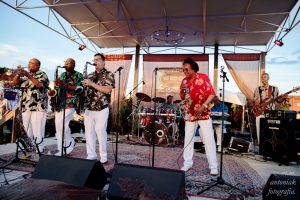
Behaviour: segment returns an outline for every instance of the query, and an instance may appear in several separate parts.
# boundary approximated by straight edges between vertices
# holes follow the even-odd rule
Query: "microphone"
[[[122,70],[123,68],[123,66],[120,66],[114,73],[114,74],[117,73],[117,72]]]
[[[65,66],[56,66],[59,68],[65,68]]]
[[[143,85],[145,85],[145,83],[146,82],[142,81]]]

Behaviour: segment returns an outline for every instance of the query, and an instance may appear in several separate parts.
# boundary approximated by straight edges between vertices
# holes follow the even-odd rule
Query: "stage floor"
[[[241,168],[244,173],[239,179],[244,176],[257,176],[255,177],[251,177],[258,186],[261,189],[271,174],[283,174],[287,175],[300,176],[300,167],[296,163],[292,163],[288,166],[284,165],[279,166],[279,163],[269,160],[265,160],[259,155],[243,155],[238,153],[234,154],[224,154],[225,161],[224,168],[224,175],[226,180],[235,181],[235,170],[230,169],[237,165],[241,165]],[[147,166],[151,166],[151,159],[147,157],[151,152],[151,147],[139,144],[134,144],[126,139],[126,136],[120,136],[119,155],[119,162],[123,162],[127,163]],[[157,155],[155,159],[155,166],[165,168],[180,169],[182,162],[181,156],[182,152],[182,146],[172,147],[167,147],[167,145],[162,145],[157,147],[156,153]],[[189,182],[194,182],[193,177],[197,177],[198,179],[211,180],[212,178],[208,176],[207,162],[204,153],[195,151],[195,156],[196,160],[194,166],[195,169],[186,173],[187,187],[188,185],[191,194],[193,194],[193,186]],[[28,172],[23,172],[19,170],[8,170],[4,170],[6,178],[10,184],[14,183],[23,179]],[[108,137],[108,144],[110,155],[108,164],[104,165],[105,169],[108,170],[112,168],[114,163],[115,136],[111,134]],[[7,159],[7,155],[15,153],[16,144],[6,144],[4,145],[0,145],[0,159]],[[76,151],[72,152],[70,156],[73,157],[85,158],[85,143],[77,143],[76,147]],[[52,154],[55,150],[56,138],[46,138],[45,142],[47,146],[45,154]],[[211,195],[209,194],[201,197],[197,196],[190,196],[190,199],[207,199]],[[5,185],[5,181],[2,171],[0,177],[1,186]],[[72,137],[82,137],[82,134],[73,134]],[[129,155],[131,151],[136,151],[138,154]],[[138,141],[134,137],[130,137],[131,140]],[[35,159],[38,159],[38,155],[34,155]],[[218,160],[220,160],[220,154],[218,154]],[[239,168],[237,171],[241,171]]]

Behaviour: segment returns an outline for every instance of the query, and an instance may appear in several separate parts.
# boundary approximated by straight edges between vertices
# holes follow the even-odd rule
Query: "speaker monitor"
[[[114,167],[110,184],[107,194],[108,199],[145,199],[143,198],[152,199],[172,199],[177,200],[185,198],[185,175],[183,171],[167,169],[159,168],[155,168],[123,164],[116,164]]]
[[[32,178],[54,180],[59,181],[70,184],[79,186],[92,188],[97,189],[102,189],[106,183],[107,179],[107,175],[103,167],[99,161],[95,161],[82,159],[72,158],[53,156],[44,155],[40,159],[38,163],[32,176]]]
[[[298,176],[283,175],[275,174],[271,174],[264,188],[263,193],[263,199],[266,200],[299,200],[300,198],[300,192],[299,194],[300,188],[300,177]]]
[[[296,145],[295,141],[296,137],[295,135],[294,128],[296,120],[282,119],[276,119],[260,118],[260,155],[271,157],[276,160],[289,161],[296,158]]]

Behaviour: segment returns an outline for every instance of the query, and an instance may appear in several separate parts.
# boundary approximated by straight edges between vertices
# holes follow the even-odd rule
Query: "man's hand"
[[[66,87],[66,83],[63,81],[58,79],[56,80],[55,81],[55,85],[59,86],[63,86]]]
[[[196,104],[194,108],[195,114],[195,115],[197,118],[201,117],[202,112],[206,109],[205,108],[203,105],[197,104]]]

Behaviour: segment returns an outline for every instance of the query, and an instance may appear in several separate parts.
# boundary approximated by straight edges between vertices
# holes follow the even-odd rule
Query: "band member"
[[[217,137],[217,144],[218,148],[217,151],[220,152],[221,152],[221,144],[222,128],[222,124],[214,124],[213,122],[213,129],[215,130]],[[215,96],[213,100],[213,104],[214,104],[212,108],[211,107],[211,112],[218,112],[218,113],[222,112],[223,106],[222,102],[219,100],[218,96]],[[228,113],[228,108],[226,104],[224,104],[224,113]],[[226,133],[226,129],[224,124],[223,134],[224,133]],[[221,119],[222,121],[222,116]]]
[[[82,73],[75,71],[75,59],[69,58],[64,62],[64,67],[66,71],[61,74],[58,80],[55,80],[55,84],[58,89],[57,94],[59,101],[56,102],[55,109],[55,122],[57,143],[58,151],[60,151],[54,155],[62,155],[62,135],[63,127],[64,125],[64,141],[63,146],[66,147],[66,154],[71,153],[75,146],[75,142],[71,135],[71,131],[69,125],[69,124],[73,117],[74,112],[78,105],[78,100],[79,96],[76,91],[79,90],[80,87],[82,92],[82,86],[83,77]],[[63,121],[64,114],[63,109],[65,109],[65,121],[63,125]]]
[[[268,101],[272,99],[276,99],[278,97],[279,93],[278,87],[269,85],[269,78],[270,78],[268,73],[263,73],[261,77],[261,81],[262,85],[255,89],[254,94],[254,104],[255,106],[259,106],[262,103]],[[260,119],[265,117],[263,111],[260,115],[256,116],[256,128],[258,144],[259,144],[260,140]],[[265,110],[275,110],[276,106],[276,104],[282,102],[288,96],[285,96],[281,99],[279,99],[276,101],[267,105],[265,108]]]
[[[195,61],[190,58],[188,58],[183,61],[183,70],[185,77],[182,81],[180,88],[180,96],[183,100],[184,108],[184,112],[186,112],[185,121],[185,132],[184,151],[183,156],[184,160],[184,164],[181,170],[188,171],[193,165],[194,141],[193,142],[195,130],[199,124],[200,127],[203,141],[205,144],[205,150],[208,161],[209,166],[211,175],[218,175],[216,152],[216,146],[213,131],[212,125],[212,121],[210,117],[210,111],[208,106],[214,97],[215,93],[213,88],[207,75],[201,73],[197,73],[199,69],[198,65]]]
[[[10,111],[10,108],[8,100],[4,98],[4,92],[0,87],[0,144],[4,143],[3,142],[3,131],[2,120],[5,115]]]
[[[94,55],[95,71],[87,76],[87,77],[83,82],[84,86],[87,86],[87,94],[84,107],[85,107],[84,121],[85,127],[86,145],[87,155],[87,159],[92,160],[97,159],[96,146],[96,134],[99,142],[100,163],[107,163],[107,127],[109,112],[109,105],[111,101],[111,92],[115,85],[114,74],[105,68],[105,58],[103,54],[98,53]]]
[[[39,145],[39,151],[43,152],[44,147],[44,143],[43,139],[45,134],[45,128],[47,112],[48,104],[48,99],[47,90],[49,83],[46,73],[40,70],[41,63],[37,58],[33,58],[29,60],[28,66],[29,72],[24,70],[19,66],[18,69],[18,73],[13,79],[13,86],[19,85],[21,90],[25,91],[23,92],[20,91],[21,95],[22,93],[20,101],[22,101],[21,109],[23,121],[23,124],[29,138],[36,139],[36,141]]]
[[[173,97],[172,95],[168,95],[167,98],[166,102],[165,102],[160,105],[160,109],[163,111],[171,110],[173,114],[174,112],[175,114],[175,108],[173,102]]]

